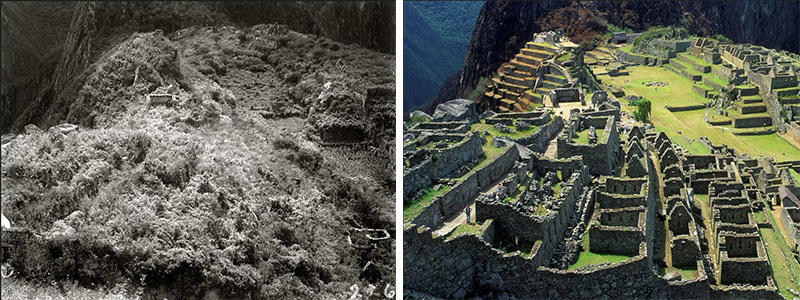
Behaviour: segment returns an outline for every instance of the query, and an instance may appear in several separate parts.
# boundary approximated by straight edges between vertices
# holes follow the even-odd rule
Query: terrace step
[[[515,103],[514,106],[514,111],[522,112],[527,110],[527,108],[523,106],[519,103]]]
[[[773,92],[777,97],[788,97],[797,96],[800,91],[800,88],[796,87],[790,87],[788,88],[774,89]]]
[[[750,114],[738,116],[731,116],[734,128],[748,128],[768,126],[772,125],[772,120],[770,116],[766,113],[753,113],[755,114]]]
[[[536,94],[533,90],[526,90],[522,95],[522,99],[524,99],[533,103],[537,103],[541,104],[542,102],[542,97],[540,94]]]
[[[539,87],[534,90],[534,93],[542,95],[549,93],[551,90],[551,89],[543,87]]]
[[[766,106],[763,102],[757,103],[745,104],[741,102],[736,102],[734,105],[739,112],[744,115],[757,113],[766,112]]]
[[[540,58],[545,59],[552,55],[552,53],[536,49],[532,49],[524,48],[520,50],[523,55],[525,55]]]
[[[541,58],[530,56],[522,54],[517,54],[515,57],[518,61],[529,64],[534,65],[540,65],[542,60]]]
[[[515,58],[510,61],[510,65],[511,64],[515,65],[517,69],[522,71],[531,73],[532,74],[536,74],[538,69],[538,64],[533,64],[527,63],[520,61]]]
[[[753,95],[751,96],[747,96],[741,97],[743,103],[746,104],[756,103],[763,102],[763,98],[761,96],[757,95]]]
[[[800,97],[796,96],[792,97],[783,97],[779,98],[780,105],[781,104],[800,104]]]
[[[537,43],[535,43],[531,41],[526,43],[524,48],[527,49],[539,50],[552,53],[555,53],[555,49],[551,46],[547,44]]]
[[[541,86],[550,89],[555,89],[560,87],[564,84],[561,84],[554,82],[546,80],[542,80],[544,81],[541,81]]]
[[[500,103],[501,107],[505,107],[511,110],[516,103],[515,101],[504,98],[505,99],[501,99]]]
[[[498,109],[499,112],[509,112],[509,109],[505,107],[501,106],[499,106]]]
[[[561,85],[567,84],[568,82],[567,78],[564,76],[549,73],[544,76],[544,80],[557,83]]]

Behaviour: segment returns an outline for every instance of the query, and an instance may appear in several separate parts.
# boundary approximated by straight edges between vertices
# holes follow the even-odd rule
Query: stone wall
[[[562,135],[557,138],[557,158],[566,158],[576,156],[583,156],[584,164],[588,166],[592,175],[612,175],[619,163],[619,134],[614,125],[614,119],[606,116],[606,121],[603,127],[596,126],[596,128],[604,128],[602,137],[598,137],[598,143],[590,145],[581,145],[572,143],[566,135]],[[588,127],[595,121],[595,118],[586,118],[583,122],[589,122]]]
[[[732,118],[732,121],[734,128],[742,128],[761,127],[766,124],[768,125],[772,123],[772,117],[747,117],[743,116],[740,118]]]
[[[591,271],[566,271],[543,268],[532,258],[526,258],[521,255],[505,255],[474,235],[464,235],[448,240],[443,237],[434,238],[428,229],[407,225],[404,231],[404,288],[444,298],[462,298],[501,292],[517,298],[552,298],[583,299],[603,297],[620,298],[645,298],[666,293],[667,283],[653,272],[649,260],[641,255]]]
[[[480,190],[484,189],[491,183],[506,175],[509,171],[519,159],[519,152],[516,146],[511,146],[491,162],[482,168],[467,176],[447,192],[436,198],[413,219],[411,223],[434,228],[439,226],[441,221],[461,212],[468,203],[477,196]]]
[[[671,112],[689,111],[694,110],[703,109],[707,107],[704,105],[691,105],[689,106],[682,106],[678,107],[666,106],[666,109]]]
[[[430,186],[433,182],[450,174],[464,164],[468,162],[476,160],[483,152],[482,147],[483,143],[483,139],[477,131],[472,134],[465,135],[463,140],[451,145],[443,149],[430,149],[430,158],[426,159],[421,163],[411,168],[404,171],[403,186],[404,204],[414,199],[408,199],[420,190]]]
[[[590,251],[598,253],[604,253],[630,255],[635,255],[639,253],[640,243],[644,243],[645,238],[643,230],[646,219],[639,220],[641,227],[606,226],[593,224],[589,230],[589,247]]]
[[[552,117],[548,110],[543,112],[533,112],[511,113],[499,113],[491,117],[485,119],[485,123],[491,125],[499,123],[509,126],[513,125],[514,120],[520,121],[524,121],[533,126],[540,126],[546,124],[551,121]]]
[[[553,121],[539,128],[530,136],[515,139],[516,142],[527,147],[534,152],[543,153],[545,150],[547,145],[564,127],[564,119],[560,116],[556,116]]]

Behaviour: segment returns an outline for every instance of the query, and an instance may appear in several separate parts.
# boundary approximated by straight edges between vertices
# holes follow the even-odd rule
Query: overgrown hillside
[[[403,3],[404,17],[403,23],[404,37],[404,109],[406,114],[415,108],[423,105],[432,99],[439,87],[450,75],[461,67],[473,27],[483,2],[477,1],[409,1]]]
[[[232,26],[249,27],[259,24],[284,24],[294,31],[325,37],[343,44],[358,44],[370,49],[389,54],[394,53],[394,2],[179,2],[175,1],[147,2],[125,2],[30,3],[4,2],[2,6],[3,64],[2,90],[0,101],[5,117],[0,122],[2,133],[19,132],[24,125],[33,123],[43,127],[49,127],[61,121],[60,115],[53,115],[52,106],[59,110],[70,105],[78,88],[71,80],[85,73],[87,67],[107,51],[136,32],[149,32],[160,30],[167,34],[194,26]]]
[[[131,34],[101,53],[63,89],[75,98],[47,108],[49,122],[64,121],[82,125],[77,131],[57,127],[42,131],[30,125],[19,136],[4,136],[2,151],[2,209],[17,228],[30,228],[36,237],[10,260],[18,275],[33,281],[75,281],[85,286],[127,284],[146,298],[319,298],[340,299],[352,296],[351,285],[383,287],[394,287],[394,139],[394,100],[394,56],[289,30],[284,26],[271,24],[242,28],[230,26],[192,27],[165,33],[161,30]],[[321,136],[322,121],[332,116],[337,121],[364,127],[363,142],[352,146],[329,146]],[[176,95],[165,103],[148,102],[146,95],[155,92]],[[366,229],[385,229],[391,236],[387,239],[369,240]]]

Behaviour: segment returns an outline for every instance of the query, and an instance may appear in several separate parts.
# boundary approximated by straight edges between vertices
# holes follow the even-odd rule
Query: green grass
[[[490,135],[495,136],[505,136],[514,139],[525,137],[529,136],[536,132],[539,126],[530,126],[529,130],[521,131],[516,131],[512,133],[502,133],[495,129],[493,124],[486,124],[484,119],[480,121],[482,122],[472,124],[470,128],[471,130],[480,132],[487,131]],[[510,128],[516,130],[516,126],[510,126]],[[514,123],[516,124],[516,120]]]
[[[637,53],[633,52],[632,47],[632,45],[628,45],[618,49],[621,50],[621,51],[636,55],[656,59],[661,59],[657,57],[652,55],[641,53]]]
[[[792,299],[794,296],[789,293],[786,289],[786,286],[796,290],[798,289],[798,285],[792,282],[792,278],[789,272],[789,267],[794,268],[796,273],[800,270],[797,266],[796,261],[790,266],[791,262],[787,262],[781,253],[781,246],[777,236],[772,229],[764,228],[759,228],[759,232],[764,240],[774,279],[781,295],[787,299]]]
[[[776,232],[780,233],[780,229],[775,229],[776,223],[770,211],[764,211],[764,213],[773,225],[773,228],[759,228],[759,232],[763,238],[773,273],[773,277],[780,293],[784,298],[789,299],[795,297],[785,289],[788,287],[796,290],[800,289],[800,285],[793,282],[790,270],[791,269],[796,276],[800,276],[800,265],[794,257],[790,249],[787,245],[781,234],[776,234]],[[784,259],[784,253],[788,259]]]
[[[717,76],[712,73],[707,73],[709,74],[704,74],[703,76],[713,82],[716,83],[722,87],[723,87],[727,86],[728,82]]]
[[[760,223],[764,223],[766,221],[764,217],[764,213],[761,211],[754,211],[754,217],[756,221],[756,222]]]
[[[613,263],[620,262],[632,257],[632,256],[623,255],[607,254],[593,253],[595,252],[588,251],[589,247],[589,241],[588,228],[586,229],[582,243],[582,249],[579,253],[579,257],[577,261],[573,264],[568,267],[568,271],[569,270],[577,269],[585,266],[606,263]]]
[[[564,52],[560,54],[556,57],[556,61],[557,60],[562,62],[565,61],[569,58],[569,54],[568,52]]]
[[[480,235],[481,231],[482,224],[475,223],[471,224],[461,223],[463,224],[458,225],[451,233],[448,237],[454,237],[464,233],[471,234]]]
[[[707,62],[704,60],[694,56],[687,53],[681,53],[683,54],[682,56],[687,59],[687,60],[699,65],[704,66],[712,66],[712,64]]]
[[[575,131],[575,137],[573,137],[572,141],[578,144],[588,144],[588,137],[589,133],[588,129],[579,132]],[[598,144],[600,141],[600,139],[603,135],[604,128],[596,128],[595,131],[596,134],[598,139]]]
[[[447,191],[451,189],[451,187],[447,185],[443,185],[439,190],[434,190],[431,188],[425,190],[423,195],[418,199],[412,202],[408,206],[404,208],[403,213],[403,217],[404,223],[408,223],[415,217],[437,197],[443,194]]]
[[[692,82],[672,72],[658,67],[634,66],[628,68],[630,75],[617,77],[602,75],[596,76],[605,83],[624,87],[628,93],[634,93],[649,99],[652,103],[651,119],[657,130],[662,130],[668,134],[673,142],[683,143],[671,136],[681,131],[683,135],[690,139],[695,140],[700,136],[708,137],[711,142],[716,145],[726,144],[741,153],[746,153],[752,156],[765,155],[774,157],[777,161],[800,160],[800,150],[778,134],[751,136],[736,136],[729,130],[723,131],[702,121],[705,110],[672,113],[665,109],[664,105],[679,106],[702,104],[707,100],[691,91]],[[640,83],[652,81],[669,81],[669,86],[659,88],[657,92],[651,87],[646,87]],[[623,105],[622,110],[632,113],[631,107]],[[698,151],[700,147],[691,147]]]
[[[789,171],[792,176],[797,183],[800,183],[800,173],[791,168],[789,168]]]
[[[703,73],[693,69],[693,67],[691,63],[677,59],[672,59],[670,60],[670,64],[674,66],[677,69],[681,69],[674,65],[679,65],[683,66],[683,71],[687,72],[688,74],[695,75],[702,75]]]
[[[677,268],[673,268],[678,271],[681,276],[682,281],[683,280],[689,280],[697,278],[697,269],[695,268],[685,268],[687,269],[681,268]]]
[[[749,96],[744,96],[740,99],[745,100],[756,100],[763,101],[763,98],[759,95],[753,95]]]

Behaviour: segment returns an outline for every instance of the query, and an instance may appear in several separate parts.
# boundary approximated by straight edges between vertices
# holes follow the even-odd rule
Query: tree
[[[651,109],[651,102],[645,98],[643,98],[638,101],[634,104],[637,108],[633,115],[636,121],[641,121],[645,123],[649,123],[650,122],[649,118]]]

